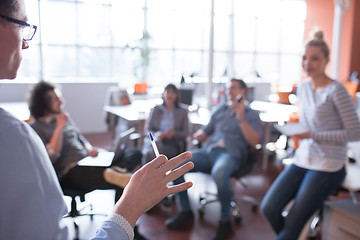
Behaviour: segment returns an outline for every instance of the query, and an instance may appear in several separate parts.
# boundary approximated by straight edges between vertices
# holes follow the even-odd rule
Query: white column
[[[210,31],[210,35],[209,54],[209,68],[208,75],[207,94],[207,98],[208,102],[207,107],[209,109],[211,109],[212,105],[212,100],[213,84],[212,80],[213,76],[213,62],[214,42],[214,0],[211,0],[211,14]]]
[[[332,56],[331,63],[332,61],[331,72],[331,77],[334,79],[338,80],[339,75],[339,67],[341,39],[342,22],[343,18],[343,13],[349,9],[350,5],[350,0],[334,0],[335,7],[334,12],[333,34],[332,45]]]

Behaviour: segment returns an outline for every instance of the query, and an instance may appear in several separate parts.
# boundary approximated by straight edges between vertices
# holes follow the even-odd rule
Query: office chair
[[[75,236],[74,240],[78,240],[79,238],[79,226],[76,220],[77,217],[84,216],[90,216],[90,219],[93,220],[93,216],[96,215],[107,216],[107,214],[95,213],[93,211],[93,207],[90,203],[86,205],[80,209],[77,208],[77,204],[76,197],[79,197],[81,202],[85,202],[85,194],[89,193],[89,191],[85,190],[78,189],[68,186],[61,186],[63,191],[64,195],[67,196],[71,197],[71,208],[67,215],[64,216],[64,218],[72,218],[75,232]]]
[[[125,89],[122,89],[117,86],[111,86],[107,91],[104,105],[115,106],[127,105],[131,103],[129,95]],[[107,125],[108,129],[112,134],[112,138],[114,139],[117,137],[116,134],[118,124],[120,119],[117,115],[110,113],[106,113],[106,117],[105,121]]]
[[[237,179],[245,189],[247,186],[242,180],[242,178],[252,172],[255,167],[257,160],[258,152],[258,148],[249,148],[247,160],[242,164],[238,171],[237,171],[230,177]],[[232,200],[230,204],[232,209],[232,214],[234,218],[236,224],[240,224],[242,220],[239,211],[239,206],[238,202],[241,201],[251,202],[251,211],[256,212],[258,208],[258,201],[254,197],[246,195],[234,195]],[[200,201],[200,206],[198,210],[200,219],[204,217],[205,210],[206,205],[215,202],[219,201],[217,193],[204,192],[200,196],[199,203]]]

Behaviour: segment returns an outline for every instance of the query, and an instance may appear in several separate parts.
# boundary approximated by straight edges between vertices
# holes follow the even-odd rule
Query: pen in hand
[[[150,131],[149,134],[149,135],[153,149],[156,156],[157,158],[159,156],[159,152],[154,139],[152,134],[151,133]]]

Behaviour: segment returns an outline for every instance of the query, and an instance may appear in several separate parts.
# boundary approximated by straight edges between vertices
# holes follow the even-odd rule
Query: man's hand
[[[57,113],[56,119],[57,127],[60,127],[58,128],[63,129],[66,124],[67,120],[68,122],[69,117],[67,113],[59,113],[58,115]]]
[[[167,139],[171,139],[175,137],[175,130],[172,128],[168,129],[165,133],[165,135]]]
[[[246,108],[244,99],[243,98],[240,102],[234,101],[231,106],[233,114],[234,112],[236,116],[236,118],[240,121],[246,120],[245,119],[245,108]]]
[[[193,134],[193,139],[199,141],[197,142],[201,142],[205,140],[207,136],[205,132],[201,129],[198,130],[198,131]]]
[[[92,147],[88,152],[88,156],[95,157],[98,155],[98,148],[94,147]]]
[[[163,155],[161,155],[145,165],[133,174],[120,199],[116,204],[114,209],[115,213],[119,214],[126,218],[133,227],[140,215],[148,210],[168,195],[177,193],[185,190],[189,188],[193,185],[192,182],[185,182],[178,185],[168,186],[168,183],[183,175],[194,167],[193,163],[189,162],[182,166],[177,168],[175,168],[192,157],[190,152],[185,152],[169,160]]]

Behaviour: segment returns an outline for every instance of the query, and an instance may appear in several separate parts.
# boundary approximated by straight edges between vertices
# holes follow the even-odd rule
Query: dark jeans
[[[261,204],[261,211],[273,229],[278,235],[277,240],[296,240],[300,234],[303,227],[316,210],[320,209],[323,203],[329,196],[335,192],[345,178],[346,173],[344,168],[336,172],[327,172],[304,169],[292,164],[283,171],[274,182],[266,194]],[[295,200],[287,216],[283,218],[282,213],[284,208],[291,200]]]
[[[61,186],[83,190],[90,192],[97,189],[116,189],[115,202],[119,199],[123,191],[123,189],[115,185],[106,182],[103,176],[103,172],[108,167],[96,166],[76,166],[70,169],[68,173],[61,177],[60,182]],[[140,151],[136,149],[126,149],[122,157],[115,162],[114,166],[118,166],[126,169],[130,172],[132,172],[136,166],[140,165],[141,161],[142,155]]]
[[[220,217],[222,221],[231,221],[231,209],[230,204],[233,194],[230,182],[230,178],[233,173],[238,170],[241,164],[241,158],[235,158],[226,151],[226,149],[217,147],[213,149],[209,152],[204,149],[196,149],[192,151],[192,158],[186,162],[192,161],[195,166],[190,172],[210,172],[217,186],[219,200],[221,204],[221,215]],[[183,191],[178,194],[179,198],[180,210],[183,211],[187,211],[191,209],[187,191]],[[184,177],[182,176],[175,180],[174,179],[174,183],[177,184],[184,182]]]

